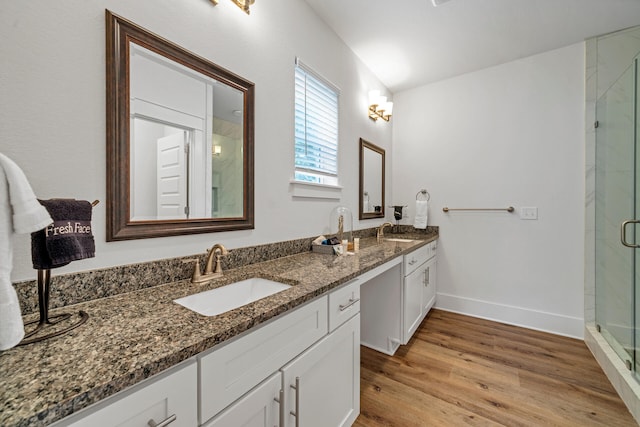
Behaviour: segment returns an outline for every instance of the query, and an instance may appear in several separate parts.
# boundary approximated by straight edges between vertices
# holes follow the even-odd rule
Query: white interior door
[[[165,219],[176,219],[187,218],[186,208],[187,204],[187,156],[185,152],[186,136],[186,132],[181,132],[157,139],[157,217]]]

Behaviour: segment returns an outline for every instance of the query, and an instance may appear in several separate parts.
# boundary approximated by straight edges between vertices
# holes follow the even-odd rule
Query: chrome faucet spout
[[[384,235],[384,228],[387,226],[393,226],[393,224],[389,222],[385,222],[378,227],[376,235],[377,241],[378,243],[383,239]]]

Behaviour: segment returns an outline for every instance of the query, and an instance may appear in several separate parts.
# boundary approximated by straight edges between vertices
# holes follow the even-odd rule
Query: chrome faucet
[[[208,251],[204,273],[201,274],[200,269],[200,263],[199,259],[196,259],[194,270],[191,280],[192,283],[200,283],[223,275],[223,271],[221,265],[221,258],[228,254],[228,250],[221,244],[216,244]],[[216,259],[215,268],[215,271],[213,267],[213,261],[214,255]]]
[[[393,224],[389,222],[385,222],[378,227],[376,234],[377,242],[379,243],[382,239],[384,236],[384,228],[387,226],[393,226]]]

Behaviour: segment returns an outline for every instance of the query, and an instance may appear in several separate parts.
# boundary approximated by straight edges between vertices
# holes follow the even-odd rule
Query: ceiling
[[[580,42],[588,38],[640,24],[640,0],[450,0],[436,7],[428,0],[305,0],[311,7],[345,42],[393,93]]]

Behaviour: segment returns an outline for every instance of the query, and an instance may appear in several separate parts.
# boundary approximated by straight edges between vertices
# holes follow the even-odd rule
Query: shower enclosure
[[[596,105],[596,134],[595,249],[595,312],[596,328],[624,362],[637,381],[640,364],[640,248],[640,145],[640,113],[639,56],[632,60],[619,78],[598,99]]]

